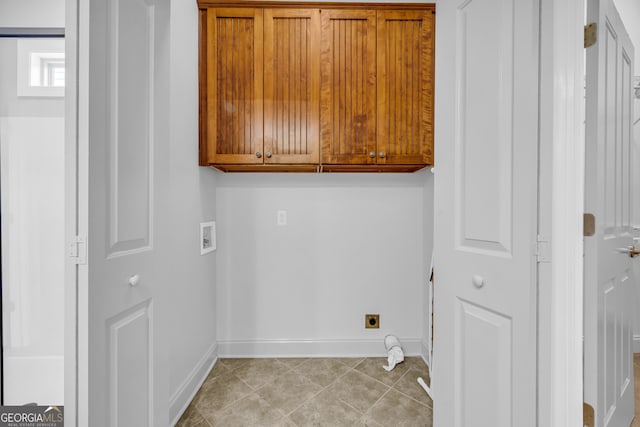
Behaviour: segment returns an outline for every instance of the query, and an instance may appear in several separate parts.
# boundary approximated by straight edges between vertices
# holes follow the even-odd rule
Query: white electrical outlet
[[[280,226],[286,226],[287,224],[287,211],[285,210],[281,210],[277,211],[277,225]]]
[[[201,255],[211,252],[216,250],[216,231],[215,222],[210,222],[200,223],[200,247]]]

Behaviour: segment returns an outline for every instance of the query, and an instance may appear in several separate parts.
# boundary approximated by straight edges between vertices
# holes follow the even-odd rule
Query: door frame
[[[584,105],[582,82],[584,74],[583,47],[584,3],[580,0],[541,0],[540,46],[539,183],[539,234],[549,242],[540,244],[543,259],[538,267],[539,295],[538,308],[538,424],[551,426],[582,425],[582,311],[582,221],[584,190],[584,135],[581,118]],[[65,207],[67,211],[65,234],[70,244],[77,235],[87,235],[88,211],[88,78],[89,45],[88,28],[90,3],[77,0],[66,0],[66,77],[65,135],[66,186]],[[88,425],[88,334],[88,268],[67,257],[65,265],[65,416],[67,425]]]
[[[584,5],[583,0],[541,0],[540,46],[539,181],[539,233],[541,261],[538,265],[538,424],[552,426],[581,426],[583,421],[583,236],[584,187],[584,160],[585,146],[583,122],[584,100],[584,49],[583,45]]]
[[[76,244],[76,236],[87,236],[88,216],[88,140],[89,36],[88,31],[90,2],[78,0],[65,0],[65,34],[66,38],[65,71],[66,84],[65,91],[65,237],[68,248]],[[85,243],[76,247],[86,260],[82,263],[69,256],[65,258],[65,359],[64,363],[65,375],[65,425],[74,426],[89,425],[88,406],[88,269],[86,257],[87,246],[85,238]]]

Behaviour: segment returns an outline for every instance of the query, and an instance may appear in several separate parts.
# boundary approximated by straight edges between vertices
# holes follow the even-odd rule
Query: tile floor
[[[266,426],[281,427],[312,426],[338,427],[342,426],[373,427],[403,426],[408,427],[432,427],[432,402],[416,381],[420,375],[429,383],[427,367],[420,357],[408,357],[390,373],[381,368],[387,361],[383,358],[242,359],[219,359],[215,366],[178,423],[176,427],[239,427]]]

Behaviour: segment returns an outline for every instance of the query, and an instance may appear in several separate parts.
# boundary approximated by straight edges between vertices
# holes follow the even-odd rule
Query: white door
[[[536,425],[536,286],[538,102],[538,61],[539,4],[537,0],[456,0],[438,3],[437,20],[436,98],[435,234],[435,328],[433,386],[434,396],[434,423],[437,427],[452,426],[528,427]]]
[[[598,39],[596,44],[586,49],[586,151],[585,212],[595,215],[595,235],[585,238],[584,288],[584,398],[595,410],[595,425],[599,427],[610,426],[614,427],[629,426],[634,415],[633,398],[632,324],[634,296],[631,258],[626,250],[633,242],[631,234],[631,165],[632,105],[633,47],[612,0],[588,0],[587,21],[597,23]]]
[[[166,114],[168,110],[168,60],[169,2],[165,0],[91,0],[80,3],[78,71],[79,86],[80,172],[86,174],[88,187],[84,189],[82,177],[79,184],[87,199],[88,284],[79,288],[79,426],[103,426],[160,427],[168,425],[168,388],[167,349],[160,332],[171,325],[158,325],[158,312],[167,311],[167,299],[158,286],[167,265],[160,265],[161,230],[167,227],[165,195],[168,187],[168,131]]]

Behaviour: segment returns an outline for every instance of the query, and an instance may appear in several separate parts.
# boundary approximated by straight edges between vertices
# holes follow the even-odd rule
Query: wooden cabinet
[[[320,90],[319,81],[320,53],[319,46],[320,13],[318,9],[264,9],[264,141],[265,163],[282,164],[310,164],[317,165],[319,161],[319,100]]]
[[[321,116],[322,164],[364,165],[376,164],[376,10],[323,10],[321,14]]]
[[[226,171],[413,171],[433,163],[433,48],[434,6],[421,4],[398,6],[342,4],[337,8],[322,8],[321,4],[244,2],[244,7],[223,7],[200,0],[200,164],[213,166]]]
[[[433,14],[425,11],[379,11],[377,19],[377,140],[378,163],[386,164],[423,165],[433,164]]]
[[[201,89],[200,102],[201,133],[200,158],[201,164],[251,164],[262,163],[263,139],[263,30],[263,11],[258,8],[213,8],[201,15],[200,76]]]

